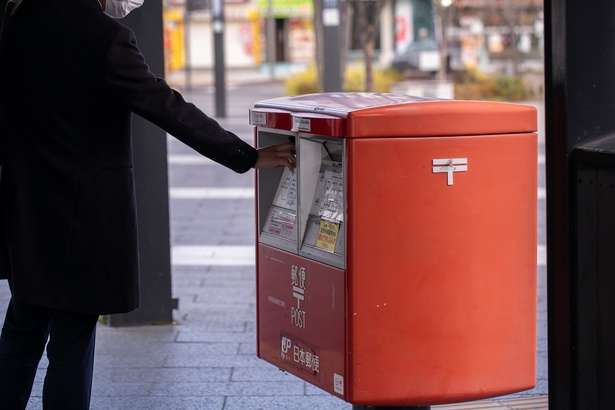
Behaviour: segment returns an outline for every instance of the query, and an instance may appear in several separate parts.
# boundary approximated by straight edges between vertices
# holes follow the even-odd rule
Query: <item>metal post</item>
[[[547,236],[549,359],[549,408],[558,410],[581,409],[607,409],[612,407],[608,390],[615,384],[612,370],[608,366],[612,357],[606,336],[612,334],[613,312],[603,305],[596,313],[587,301],[606,301],[615,299],[615,292],[594,278],[613,276],[614,263],[606,258],[599,259],[605,263],[591,267],[591,255],[585,255],[582,240],[607,241],[611,246],[615,237],[615,229],[605,220],[599,220],[602,237],[594,236],[590,223],[598,212],[587,208],[593,202],[585,197],[587,190],[596,193],[610,188],[610,183],[597,181],[587,189],[584,184],[590,181],[575,181],[571,153],[588,142],[599,140],[615,132],[615,77],[612,72],[615,65],[615,51],[611,43],[615,32],[612,17],[615,12],[615,3],[610,0],[594,0],[589,8],[584,0],[545,0],[545,56],[547,191]],[[600,204],[611,204],[615,191],[611,190],[609,196],[600,200]],[[592,386],[587,385],[588,377],[594,377]],[[606,250],[601,256],[610,256]],[[574,198],[575,191],[580,197]]]
[[[186,90],[191,91],[193,87],[192,75],[192,71],[191,46],[190,24],[191,22],[191,12],[187,4],[185,9],[184,20],[184,41],[185,63],[185,70]]]
[[[339,0],[322,0],[322,6],[323,45],[323,87],[325,92],[336,92],[342,90],[341,55],[340,48],[341,43],[340,22],[340,7]]]
[[[275,23],[273,7],[273,0],[268,0],[268,4],[267,11],[265,32],[266,36],[266,58],[268,66],[271,81],[275,79],[276,46],[275,35]]]
[[[226,118],[226,90],[225,69],[224,36],[225,19],[224,18],[224,0],[213,0],[212,7],[213,29],[214,51],[215,99],[215,115],[219,118]]]
[[[167,324],[172,322],[172,312],[177,303],[172,299],[171,286],[171,267],[170,256],[167,160],[166,132],[138,117],[133,122],[134,170],[137,203],[141,292],[140,308],[128,314],[106,316],[106,322],[112,326],[126,326],[156,324]],[[143,7],[133,12],[125,21],[135,32],[141,49],[153,72],[162,77],[164,73],[162,18],[162,1],[146,1]]]

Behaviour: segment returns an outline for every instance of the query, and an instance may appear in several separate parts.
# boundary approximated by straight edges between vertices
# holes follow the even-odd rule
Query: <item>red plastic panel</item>
[[[313,113],[297,113],[292,115],[292,120],[293,122],[292,131],[302,132],[332,137],[344,137],[346,134],[346,120],[341,118],[323,114]]]
[[[349,251],[348,256],[349,400],[356,403],[388,405],[418,405],[465,401],[493,396],[531,388],[535,383],[536,276],[537,145],[535,133],[512,135],[441,138],[357,139],[349,142]],[[467,159],[467,169],[454,172],[449,186],[447,173],[434,172],[433,159]]]
[[[292,126],[292,121],[290,112],[282,110],[262,108],[255,108],[250,110],[250,125],[261,127],[285,130],[290,130]]]
[[[345,340],[345,272],[259,243],[258,248],[257,268],[258,352],[259,357],[331,393],[343,398],[345,390],[345,368],[344,364]]]

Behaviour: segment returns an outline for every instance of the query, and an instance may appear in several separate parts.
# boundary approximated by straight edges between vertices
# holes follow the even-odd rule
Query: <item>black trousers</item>
[[[94,315],[81,315],[73,313],[61,312],[34,306],[21,304],[11,299],[0,338],[0,409],[5,410],[21,410],[25,409],[31,393],[32,387],[39,362],[46,345],[49,364],[43,386],[43,410],[89,410],[93,371],[96,325],[98,317]]]

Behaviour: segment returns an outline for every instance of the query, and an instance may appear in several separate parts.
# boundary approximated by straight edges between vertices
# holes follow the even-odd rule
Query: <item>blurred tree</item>
[[[382,10],[386,0],[348,0],[349,7],[352,13],[356,13],[358,24],[354,29],[360,34],[360,41],[364,59],[365,75],[365,91],[373,91],[374,87],[374,80],[373,67],[374,53]]]
[[[440,62],[437,77],[439,81],[446,81],[449,64],[449,47],[447,31],[451,24],[451,18],[454,0],[433,0],[434,8],[434,20],[436,36],[438,43],[440,58]]]

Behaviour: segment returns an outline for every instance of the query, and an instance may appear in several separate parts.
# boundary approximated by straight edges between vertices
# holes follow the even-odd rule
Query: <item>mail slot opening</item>
[[[258,205],[260,210],[259,217],[259,223],[260,241],[294,253],[297,249],[297,205],[298,201],[297,190],[297,172],[288,168],[277,168],[275,169],[267,169],[259,171],[258,186]],[[295,140],[292,133],[258,131],[258,147],[260,148]]]
[[[300,236],[301,240],[300,255],[339,267],[344,268],[345,235],[344,154],[344,145],[343,141],[328,138],[308,137],[300,137],[299,145],[300,205]]]

